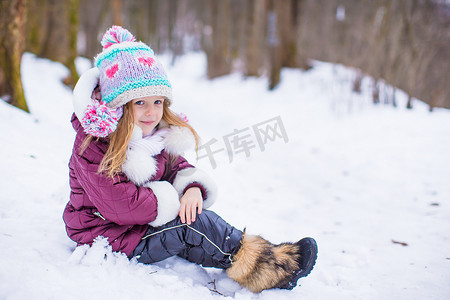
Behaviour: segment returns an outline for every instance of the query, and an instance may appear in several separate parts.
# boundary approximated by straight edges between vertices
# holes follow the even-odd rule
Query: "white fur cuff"
[[[154,182],[147,183],[144,187],[151,188],[157,199],[157,212],[158,214],[155,220],[149,223],[150,226],[157,227],[163,225],[172,220],[175,219],[178,214],[180,205],[178,193],[170,183],[166,181],[152,181]]]
[[[178,172],[174,180],[173,186],[178,193],[179,197],[181,197],[185,188],[190,184],[194,183],[198,183],[204,187],[206,191],[206,198],[203,203],[203,207],[206,208],[210,207],[216,200],[217,196],[217,187],[215,183],[209,175],[205,172],[199,169],[195,168],[188,168],[182,170]]]

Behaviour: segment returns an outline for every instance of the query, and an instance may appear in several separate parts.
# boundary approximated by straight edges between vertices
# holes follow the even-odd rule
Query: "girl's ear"
[[[102,99],[101,94],[100,85],[97,85],[93,91],[91,97],[91,99],[99,101],[103,100]]]

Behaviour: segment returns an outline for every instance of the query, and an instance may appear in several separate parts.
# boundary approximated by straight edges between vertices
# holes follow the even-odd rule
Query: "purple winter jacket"
[[[71,189],[70,200],[66,206],[63,214],[63,218],[68,236],[79,244],[92,244],[94,239],[98,236],[107,237],[114,251],[120,251],[129,256],[138,244],[148,228],[148,223],[154,221],[157,215],[157,198],[151,189],[137,186],[126,177],[124,173],[119,174],[119,180],[117,178],[112,179],[97,173],[99,165],[108,147],[108,139],[101,139],[92,141],[82,155],[79,155],[79,149],[86,136],[78,119],[74,114],[71,120],[73,126],[77,133],[69,164],[70,174],[70,185]],[[168,158],[168,153],[164,150],[156,156],[157,172],[150,180],[155,181],[167,181],[172,183],[178,171],[193,167],[180,155],[169,171],[165,169]],[[197,186],[201,188],[202,194],[206,195],[206,189],[198,183],[192,183],[185,187]]]

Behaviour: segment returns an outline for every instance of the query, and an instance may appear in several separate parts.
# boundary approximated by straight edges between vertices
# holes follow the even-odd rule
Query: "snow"
[[[368,80],[363,81],[363,93],[353,94],[350,88],[354,70],[318,61],[309,72],[287,69],[282,72],[282,83],[274,91],[268,92],[266,79],[246,78],[234,74],[211,81],[205,80],[205,57],[200,54],[187,54],[170,67],[168,57],[162,57],[174,87],[174,110],[186,114],[201,136],[203,144],[210,143],[216,165],[212,165],[203,148],[198,160],[193,152],[186,154],[190,161],[211,174],[219,186],[219,201],[211,208],[231,224],[252,234],[260,234],[275,243],[297,240],[305,236],[313,236],[319,244],[319,258],[311,275],[300,280],[300,286],[291,291],[273,289],[254,294],[227,278],[223,270],[204,268],[175,257],[153,265],[143,265],[112,251],[105,239],[98,238],[94,245],[77,247],[66,235],[61,215],[69,196],[67,165],[75,135],[69,121],[72,113],[71,90],[60,83],[69,72],[61,64],[38,58],[28,53],[23,56],[22,72],[25,91],[31,114],[26,114],[0,100],[1,163],[0,188],[0,299],[219,299],[224,297],[242,299],[447,299],[450,293],[450,111],[436,108],[431,114],[423,103],[415,101],[413,110],[405,110],[406,96],[398,91],[399,107],[371,104]],[[264,126],[266,133],[272,133],[268,123],[279,134],[267,139],[263,149],[258,142],[254,125]],[[243,142],[252,148],[228,148],[233,140]],[[89,60],[78,59],[77,64],[81,72],[89,67]],[[281,125],[285,130],[284,136],[280,131]]]

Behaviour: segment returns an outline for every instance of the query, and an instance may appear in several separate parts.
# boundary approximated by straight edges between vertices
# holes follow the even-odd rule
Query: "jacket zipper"
[[[98,212],[94,212],[93,214],[105,221],[107,220],[102,216],[100,212],[96,211]]]

